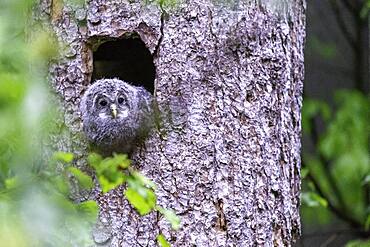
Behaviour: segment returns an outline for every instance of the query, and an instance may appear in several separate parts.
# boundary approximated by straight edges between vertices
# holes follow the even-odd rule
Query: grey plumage
[[[154,123],[153,116],[153,98],[151,94],[142,87],[136,87],[118,79],[102,79],[93,83],[87,90],[81,99],[80,110],[82,114],[83,128],[84,133],[94,149],[104,155],[111,155],[113,152],[130,154],[133,150],[145,137]]]

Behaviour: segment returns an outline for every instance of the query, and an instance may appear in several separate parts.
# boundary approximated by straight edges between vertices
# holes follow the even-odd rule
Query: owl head
[[[112,152],[123,153],[130,153],[138,140],[147,130],[147,122],[150,117],[151,111],[151,100],[153,96],[143,88],[133,86],[119,79],[102,79],[93,83],[87,90],[83,96],[81,101],[80,108],[82,114],[83,130],[87,138],[94,147],[103,154],[111,154]]]

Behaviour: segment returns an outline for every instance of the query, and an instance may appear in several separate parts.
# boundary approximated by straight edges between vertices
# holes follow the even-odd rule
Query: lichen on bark
[[[82,161],[86,150],[86,143],[80,140],[80,115],[78,107],[81,96],[91,82],[93,47],[103,40],[126,37],[134,32],[138,35],[152,54],[156,68],[155,95],[161,115],[160,129],[155,129],[144,145],[138,148],[133,158],[136,167],[157,184],[158,204],[174,209],[182,220],[181,229],[176,232],[171,231],[170,226],[155,212],[141,218],[123,197],[123,187],[103,195],[97,187],[89,196],[97,201],[100,207],[99,221],[93,235],[98,244],[109,246],[156,246],[155,237],[161,231],[174,246],[289,246],[300,233],[299,202],[300,184],[300,115],[303,81],[303,49],[305,33],[304,1],[287,1],[277,7],[270,1],[236,1],[231,4],[208,0],[204,1],[190,0],[184,1],[165,11],[155,4],[145,4],[141,1],[90,0],[85,7],[76,9],[64,4],[54,15],[53,4],[45,0],[39,7],[50,20],[58,37],[66,46],[63,59],[50,67],[52,83],[56,91],[63,99],[65,123],[69,131],[61,143],[71,143],[67,149],[78,154]]]

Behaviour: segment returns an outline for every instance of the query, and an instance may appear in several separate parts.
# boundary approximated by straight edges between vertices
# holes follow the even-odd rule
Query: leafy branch
[[[323,102],[315,100],[305,99],[302,115],[304,133],[309,135],[314,146],[312,154],[304,154],[302,176],[305,177],[306,192],[302,193],[302,199],[305,204],[309,206],[323,206],[339,218],[343,220],[356,229],[363,229],[358,232],[363,236],[370,236],[368,231],[369,227],[370,215],[367,207],[369,202],[365,192],[369,190],[370,170],[368,152],[367,148],[369,143],[366,134],[368,130],[367,119],[364,113],[368,111],[370,103],[364,94],[356,91],[338,91],[335,96],[337,103],[336,111],[332,115],[332,110]],[[320,134],[317,126],[320,120],[322,124],[328,127]]]
[[[180,218],[171,210],[163,208],[157,204],[157,198],[155,194],[156,186],[151,180],[141,174],[130,166],[131,162],[127,157],[127,155],[122,155],[114,154],[113,157],[104,158],[97,154],[93,153],[88,156],[88,162],[95,172],[103,193],[106,193],[111,190],[125,183],[127,187],[123,194],[129,202],[141,216],[143,216],[155,211],[163,215],[166,220],[170,223],[172,229],[177,231],[180,227]],[[93,186],[92,178],[82,171],[74,167],[69,167],[68,171],[72,173],[83,187],[90,190]],[[162,234],[160,233],[157,237],[157,242],[163,246],[170,246]]]

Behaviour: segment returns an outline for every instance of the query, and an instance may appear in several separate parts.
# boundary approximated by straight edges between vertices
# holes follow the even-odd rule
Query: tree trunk
[[[255,1],[234,1],[189,0],[171,7],[145,4],[138,0],[113,0],[109,1],[91,0],[83,7],[72,7],[59,1],[44,0],[41,4],[41,11],[48,16],[57,35],[67,46],[58,64],[51,65],[51,77],[54,88],[62,96],[66,130],[58,139],[58,149],[74,152],[80,159],[76,166],[83,166],[86,144],[79,137],[81,132],[79,106],[80,97],[91,82],[100,66],[110,67],[102,58],[100,65],[93,60],[94,50],[105,40],[140,38],[151,53],[155,68],[154,93],[161,115],[160,127],[154,130],[143,146],[137,149],[132,158],[137,168],[157,184],[158,203],[175,211],[181,218],[181,229],[175,232],[170,230],[170,226],[154,212],[141,218],[123,197],[122,188],[102,194],[98,188],[85,195],[97,201],[100,207],[99,221],[93,235],[98,246],[156,246],[155,237],[161,231],[174,246],[290,246],[300,233],[299,201],[300,191],[300,147],[302,90],[303,86],[303,50],[305,34],[305,1],[277,1],[273,0]],[[77,193],[80,201],[84,197],[81,193]],[[130,67],[130,62],[121,67]],[[115,54],[107,52],[108,57]]]

